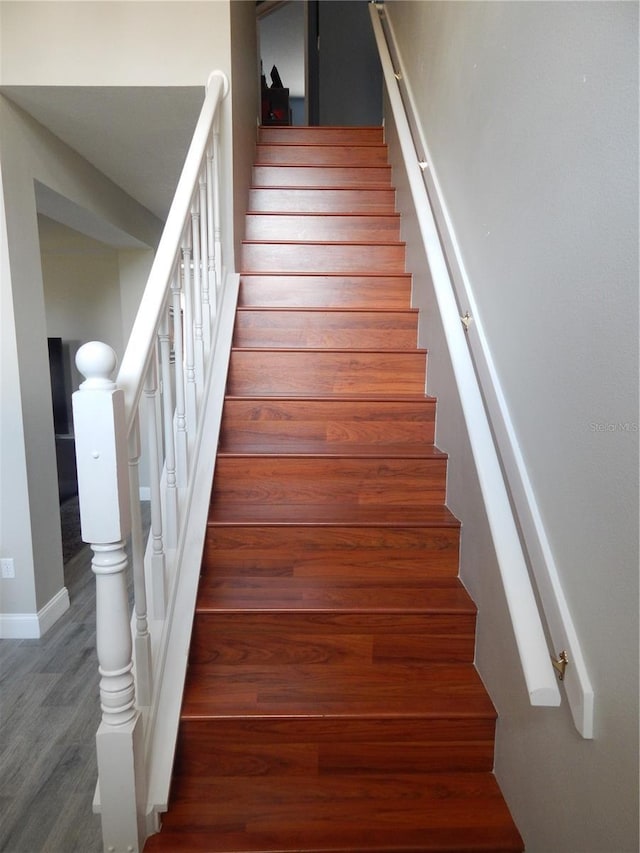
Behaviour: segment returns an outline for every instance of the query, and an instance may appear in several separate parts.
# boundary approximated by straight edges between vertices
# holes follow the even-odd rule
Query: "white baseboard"
[[[0,639],[36,639],[41,637],[45,634],[70,606],[69,596],[67,588],[63,587],[45,606],[35,613],[0,613]]]

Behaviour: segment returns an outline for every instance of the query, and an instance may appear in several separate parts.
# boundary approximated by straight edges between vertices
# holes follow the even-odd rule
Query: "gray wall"
[[[382,118],[382,75],[369,16],[368,3],[363,0],[319,0],[319,29],[320,39],[319,62],[319,124],[324,125],[344,125],[353,126],[380,125]]]
[[[255,155],[255,147],[259,109],[259,62],[257,56],[257,26],[253,4],[238,0],[232,0],[230,10],[231,76],[231,89],[233,128],[234,235],[236,256],[235,268],[239,269],[241,239],[244,235],[244,218],[248,203],[248,189],[251,183],[251,173]]]
[[[631,853],[638,850],[638,6],[632,3],[392,2],[387,7],[435,170],[440,183],[577,630],[595,692],[595,739],[586,742],[577,735],[566,705],[556,710],[531,709],[527,704],[464,430],[447,379],[450,368],[442,343],[425,264],[416,248],[409,249],[409,268],[415,272],[415,301],[426,310],[421,323],[421,342],[429,347],[429,390],[439,395],[438,443],[452,452],[448,499],[463,521],[462,576],[480,607],[477,662],[500,713],[495,768],[530,853]],[[399,170],[399,205],[406,211],[405,232],[410,239],[416,227]],[[388,136],[397,161],[393,127],[387,117]]]
[[[36,183],[69,200],[92,217],[136,238],[140,245],[155,246],[162,224],[66,145],[0,95],[0,129],[2,196],[6,219],[6,243],[3,249],[1,326],[3,366],[0,387],[0,554],[15,557],[15,579],[0,581],[0,629],[10,626],[12,620],[31,622],[31,616],[59,601],[64,588],[58,506],[56,462],[48,366],[46,313],[37,216]]]

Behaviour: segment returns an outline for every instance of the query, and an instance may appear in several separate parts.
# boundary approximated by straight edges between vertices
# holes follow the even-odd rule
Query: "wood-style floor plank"
[[[399,214],[348,213],[320,214],[308,212],[299,212],[292,214],[270,212],[260,213],[254,212],[246,215],[245,232],[245,240],[283,240],[371,242],[376,239],[380,239],[384,242],[400,240],[400,219]]]
[[[240,279],[239,306],[329,308],[369,308],[396,310],[409,307],[411,290],[411,276],[407,274],[389,276],[368,273],[360,275],[328,274],[243,274]]]

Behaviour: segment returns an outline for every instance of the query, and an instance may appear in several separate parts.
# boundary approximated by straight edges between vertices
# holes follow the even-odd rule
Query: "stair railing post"
[[[202,331],[204,351],[208,357],[211,347],[211,319],[210,296],[210,276],[208,268],[208,226],[207,187],[206,174],[207,176],[206,154],[200,175],[199,184],[200,235],[201,272],[202,292]]]
[[[153,357],[144,382],[144,394],[147,405],[147,443],[149,454],[150,504],[151,528],[151,565],[152,613],[154,619],[164,619],[166,611],[166,579],[165,575],[166,565],[163,535],[160,478],[159,449],[157,415],[157,361]]]
[[[195,362],[194,330],[193,293],[193,282],[191,232],[189,227],[185,227],[185,235],[182,246],[182,264],[184,308],[184,321],[183,328],[185,361],[186,393],[186,416],[187,432],[190,442],[195,435],[197,419],[197,392]]]
[[[148,623],[147,593],[144,568],[144,548],[140,502],[139,465],[141,454],[138,412],[128,436],[129,493],[131,509],[131,552],[135,621],[134,647],[135,673],[138,705],[148,706],[151,700],[152,686],[151,640]]]
[[[115,352],[105,344],[93,341],[79,349],[76,359],[77,367],[86,378],[73,398],[82,539],[91,545],[93,552],[92,569],[96,578],[96,626],[102,720],[96,736],[104,848],[115,853],[141,850],[144,842],[144,815],[146,800],[142,718],[135,705],[131,631],[126,572],[128,564],[125,543],[130,531],[130,514],[127,436],[123,393],[110,378],[116,366]]]
[[[187,483],[188,467],[188,447],[185,390],[184,354],[183,339],[182,294],[181,285],[182,281],[180,261],[178,261],[171,284],[172,302],[172,319],[174,370],[176,402],[175,429],[176,469],[177,484],[179,488],[185,487]]]
[[[191,209],[192,235],[193,259],[193,309],[195,380],[198,393],[202,391],[204,383],[204,349],[203,326],[201,248],[200,236],[201,232],[200,224],[199,191],[194,197]]]
[[[162,409],[163,434],[165,451],[165,543],[167,548],[172,549],[176,547],[177,541],[178,512],[174,421],[174,410],[173,401],[170,357],[169,313],[166,307],[163,314],[158,334],[160,361],[160,378]]]
[[[213,203],[214,237],[215,273],[216,289],[216,294],[218,294],[222,284],[222,249],[221,226],[220,199],[220,125],[219,114],[214,118],[213,131]]]
[[[214,202],[214,163],[213,140],[207,146],[206,157],[206,170],[207,178],[206,182],[207,198],[207,274],[211,307],[212,319],[217,316],[218,306],[218,299],[216,265],[218,261],[215,254],[215,232],[214,223],[215,219]]]

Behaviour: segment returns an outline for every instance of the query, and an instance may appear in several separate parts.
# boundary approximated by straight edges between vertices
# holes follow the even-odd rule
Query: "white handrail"
[[[466,341],[446,261],[422,176],[422,172],[402,100],[377,5],[371,3],[370,13],[386,86],[435,293],[484,502],[530,703],[537,706],[556,706],[560,704],[560,695],[526,562],[471,356]]]
[[[207,148],[211,141],[211,131],[218,108],[229,89],[229,81],[222,71],[214,71],[209,77],[206,96],[185,161],[176,191],[152,266],[146,286],[117,377],[117,385],[124,391],[128,426],[137,408],[152,347],[163,310],[168,296],[176,253],[180,245],[201,171]],[[147,362],[142,358],[141,353],[146,354]]]
[[[92,568],[96,577],[97,632],[102,720],[97,736],[99,778],[94,807],[101,813],[104,849],[141,851],[147,836],[159,828],[159,813],[166,809],[179,709],[206,526],[206,518],[223,398],[239,278],[223,256],[222,227],[233,222],[233,211],[224,209],[219,200],[231,198],[231,193],[220,191],[220,108],[229,86],[226,76],[217,70],[209,77],[206,96],[116,382],[111,379],[117,361],[108,344],[94,341],[79,348],[77,363],[86,380],[73,396],[82,537],[94,549]],[[145,463],[152,532],[144,549],[140,504],[141,460]],[[133,615],[129,603],[129,570],[133,580]]]

